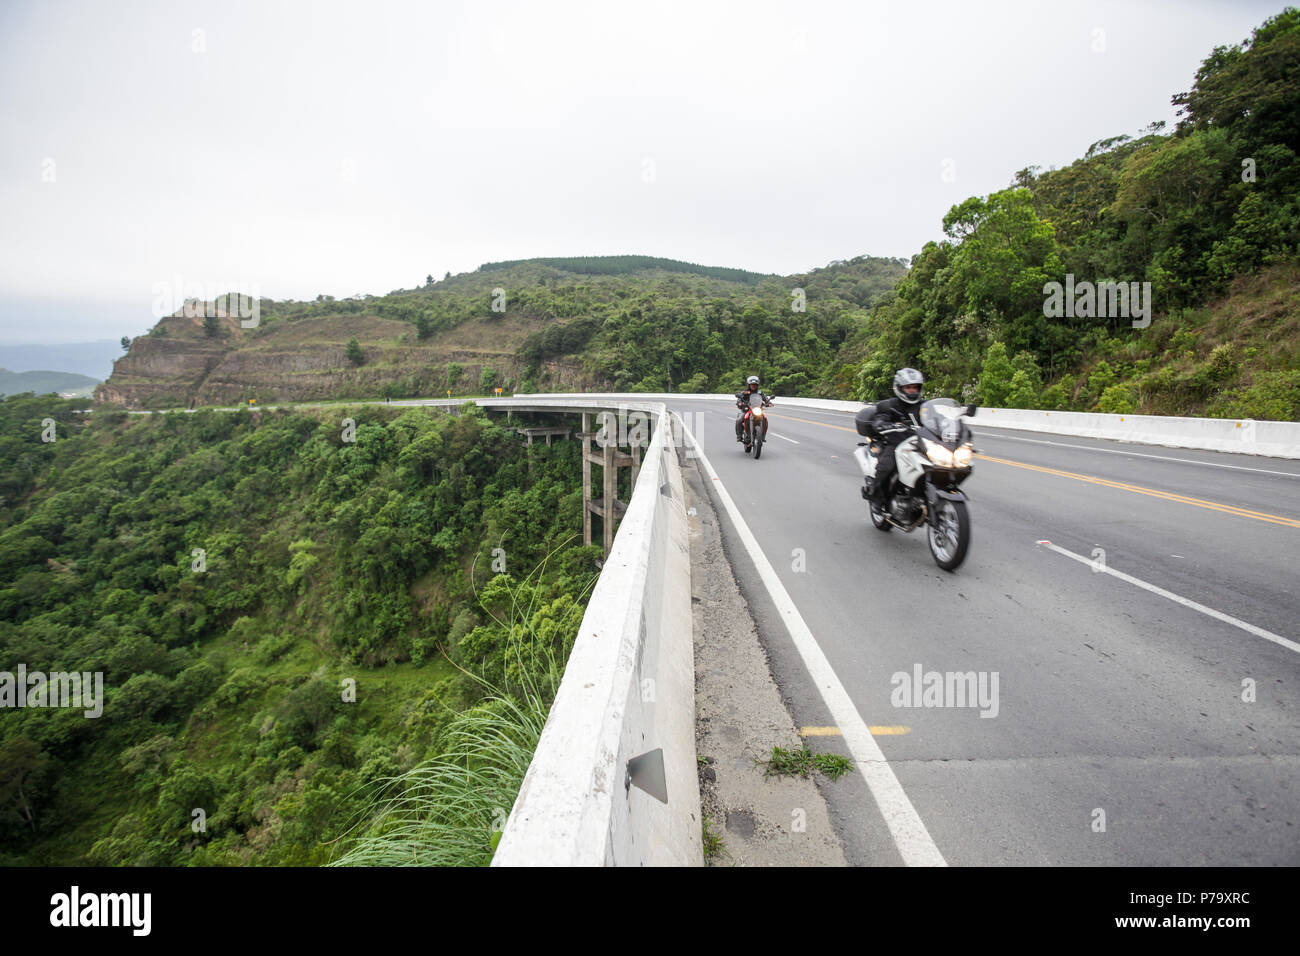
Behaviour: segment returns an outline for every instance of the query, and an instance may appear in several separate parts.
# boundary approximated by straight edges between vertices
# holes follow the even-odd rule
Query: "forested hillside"
[[[1191,91],[1173,96],[1181,120],[1171,132],[1156,123],[1134,138],[1123,134],[1094,144],[1082,158],[1060,170],[1021,169],[1010,188],[955,205],[942,222],[947,239],[925,245],[889,301],[875,308],[862,331],[864,357],[856,391],[864,397],[886,393],[893,370],[904,364],[922,368],[934,382],[934,390],[989,404],[1015,407],[1265,418],[1300,420],[1300,298],[1296,267],[1300,228],[1300,12],[1290,8],[1260,26],[1246,44],[1216,48],[1197,71]],[[1100,296],[1062,316],[1049,316],[1047,283],[1149,283],[1150,315],[1100,315]]]
[[[25,396],[0,401],[0,672],[102,671],[105,701],[98,719],[78,709],[8,708],[0,722],[0,862],[7,864],[316,864],[337,856],[381,781],[445,750],[445,727],[488,692],[470,673],[509,693],[520,683],[519,662],[554,658],[562,667],[595,576],[599,549],[581,548],[579,443],[523,446],[519,437],[473,409],[455,417],[426,409],[336,408],[327,413],[251,412],[131,416],[105,408],[83,416],[77,402]],[[472,830],[488,856],[491,820],[485,817]]]
[[[136,338],[96,397],[101,402],[152,408],[242,402],[253,397],[258,402],[488,393],[495,386],[521,391],[587,390],[696,391],[737,388],[748,374],[759,374],[775,391],[818,393],[853,377],[834,356],[863,320],[867,309],[905,273],[904,261],[863,256],[802,275],[781,278],[646,257],[616,256],[489,263],[474,272],[427,281],[417,288],[343,300],[322,296],[311,302],[261,300],[257,328],[244,328],[235,315],[174,315],[161,319],[149,335]]]

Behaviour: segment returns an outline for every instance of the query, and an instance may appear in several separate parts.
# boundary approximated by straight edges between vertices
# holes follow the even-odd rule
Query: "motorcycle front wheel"
[[[756,429],[754,439],[754,456],[755,460],[759,459],[764,441],[762,433],[762,429]]]
[[[928,524],[929,545],[935,561],[940,568],[947,571],[954,571],[964,560],[970,543],[970,523],[966,502],[940,498],[936,502],[934,520]]]

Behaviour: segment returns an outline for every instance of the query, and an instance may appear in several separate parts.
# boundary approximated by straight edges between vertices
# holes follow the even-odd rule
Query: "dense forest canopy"
[[[523,448],[519,437],[479,412],[452,416],[424,409],[340,408],[327,412],[216,412],[139,416],[104,409],[86,417],[75,402],[26,396],[0,401],[0,672],[102,672],[105,702],[98,720],[69,709],[7,709],[0,724],[0,862],[128,864],[319,863],[328,860],[378,782],[441,752],[443,727],[487,692],[469,673],[507,692],[517,684],[520,648],[565,660],[595,575],[599,549],[581,548],[581,488],[576,441]]]

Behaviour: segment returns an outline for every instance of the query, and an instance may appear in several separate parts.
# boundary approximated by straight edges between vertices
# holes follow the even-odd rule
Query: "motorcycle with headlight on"
[[[754,392],[747,397],[747,406],[743,411],[742,429],[743,449],[746,454],[752,451],[755,461],[760,458],[768,429],[768,421],[764,411],[764,407],[770,407],[775,396],[765,396],[760,392]]]
[[[965,560],[971,536],[967,497],[959,487],[972,473],[973,448],[970,431],[963,418],[974,415],[977,405],[961,406],[949,398],[936,398],[922,403],[915,433],[896,447],[896,469],[883,513],[871,508],[872,524],[885,533],[896,527],[908,533],[925,523],[932,556],[940,568],[952,572]],[[864,476],[863,498],[868,498],[874,486],[881,441],[871,425],[876,406],[868,405],[856,415],[857,432],[869,441],[859,443],[853,454]]]

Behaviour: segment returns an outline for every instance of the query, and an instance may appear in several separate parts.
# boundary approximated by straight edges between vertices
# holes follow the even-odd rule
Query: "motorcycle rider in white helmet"
[[[869,500],[873,509],[882,513],[885,509],[890,480],[897,470],[895,456],[897,446],[913,434],[915,428],[920,426],[919,411],[923,398],[924,375],[911,367],[898,370],[893,381],[895,398],[886,399],[878,403],[870,425],[881,439],[875,481]]]

